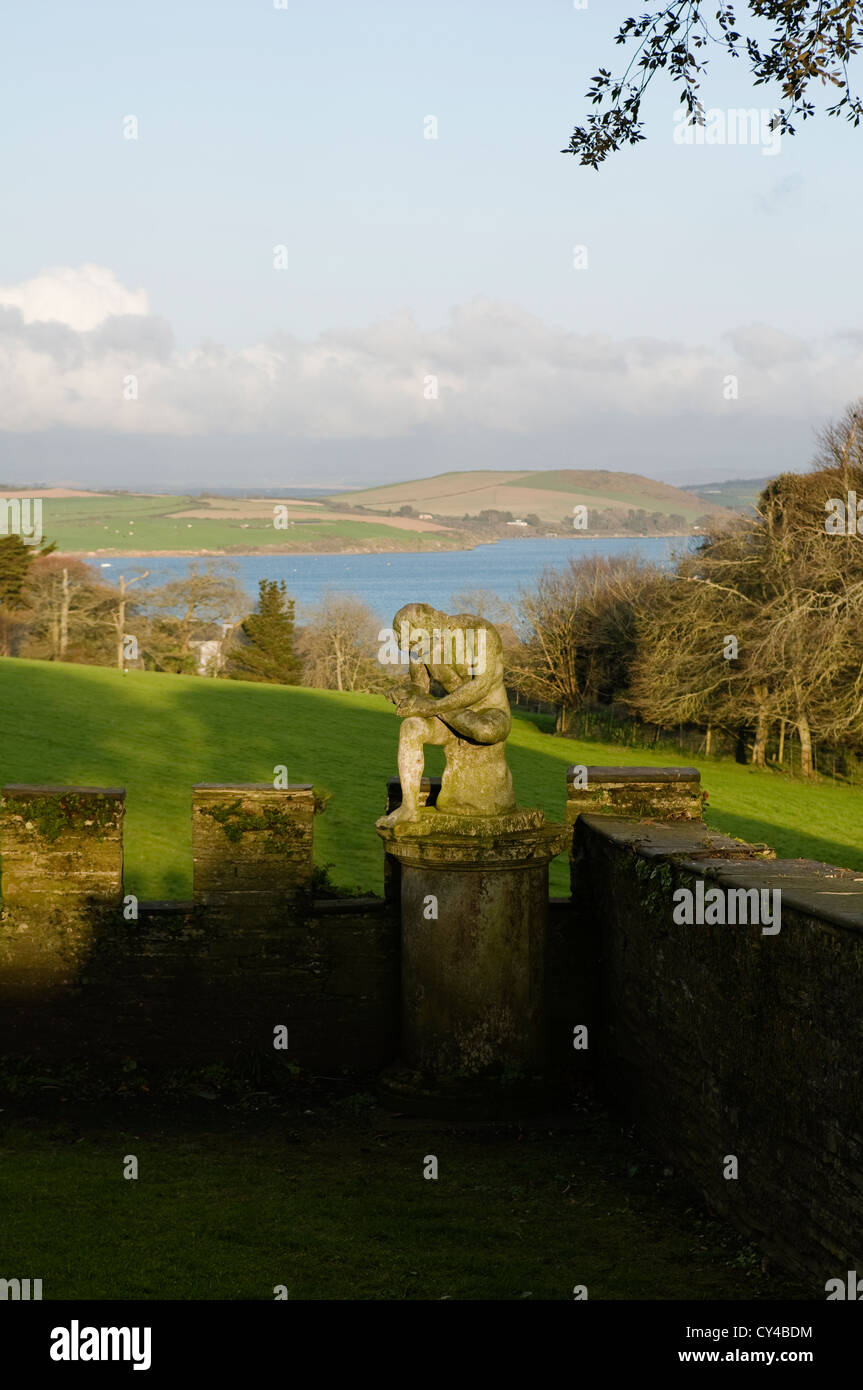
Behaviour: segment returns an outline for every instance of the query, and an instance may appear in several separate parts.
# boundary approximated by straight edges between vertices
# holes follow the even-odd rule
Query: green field
[[[43,533],[64,553],[87,554],[118,552],[143,555],[161,552],[232,551],[236,553],[264,550],[279,552],[352,549],[420,551],[453,547],[453,538],[442,533],[397,529],[383,521],[362,522],[346,517],[316,521],[310,505],[304,512],[300,505],[289,507],[291,523],[287,530],[274,530],[271,502],[170,496],[97,495],[43,499]],[[187,517],[178,514],[190,511],[212,510],[215,515]],[[233,508],[236,517],[222,514]]]
[[[616,512],[623,519],[631,508],[681,518],[689,525],[719,503],[638,475],[586,470],[566,470],[503,472],[491,471],[450,474],[319,499],[288,499],[288,527],[274,528],[275,498],[109,493],[78,496],[45,496],[42,500],[42,532],[62,553],[88,555],[175,553],[271,553],[437,551],[476,544],[478,537],[461,519],[489,508],[522,517],[535,513],[544,527],[569,527],[574,504]],[[387,516],[406,503],[437,520]],[[339,511],[341,505],[365,507],[366,514]],[[731,516],[720,507],[716,516]]]
[[[0,658],[0,785],[14,782],[127,787],[126,861],[128,890],[141,898],[188,898],[191,886],[191,787],[198,782],[271,782],[276,765],[287,764],[290,781],[307,781],[332,795],[325,813],[315,820],[316,860],[331,865],[332,880],[344,887],[382,892],[382,850],[373,824],[384,808],[386,778],[394,774],[398,724],[393,707],[380,697],[129,671],[127,676],[109,669]],[[826,781],[809,785],[779,773],[717,760],[699,760],[703,783],[710,794],[708,824],[729,835],[770,844],[781,857],[807,857],[863,871],[863,792]],[[545,719],[516,715],[508,752],[521,805],[541,805],[554,820],[563,819],[567,764],[655,764],[686,763],[684,756],[551,737]],[[555,896],[568,892],[568,868],[563,856],[552,864],[551,887]],[[429,749],[426,770],[436,774],[442,767],[442,750]]]

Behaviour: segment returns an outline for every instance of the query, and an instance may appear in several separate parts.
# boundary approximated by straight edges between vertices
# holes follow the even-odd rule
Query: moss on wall
[[[26,829],[33,829],[45,843],[55,843],[64,833],[89,831],[101,842],[109,831],[116,829],[123,812],[123,805],[114,798],[97,797],[92,794],[70,791],[59,794],[42,794],[25,799],[8,795],[5,800],[6,813],[21,819]]]
[[[256,834],[261,836],[260,846],[264,853],[284,853],[306,838],[306,830],[291,816],[289,807],[265,806],[261,811],[255,812],[243,808],[242,798],[237,797],[232,801],[199,808],[199,813],[212,818],[220,827],[230,843],[237,844],[245,834]]]

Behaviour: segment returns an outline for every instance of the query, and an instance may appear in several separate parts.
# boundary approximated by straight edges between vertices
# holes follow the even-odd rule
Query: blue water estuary
[[[488,590],[504,601],[516,601],[521,590],[530,590],[545,568],[565,568],[570,559],[590,555],[637,555],[659,564],[669,564],[673,552],[687,547],[687,538],[604,538],[504,540],[460,551],[377,554],[279,554],[200,557],[196,563],[233,566],[237,578],[252,599],[257,597],[259,579],[284,580],[289,594],[295,601],[298,620],[327,593],[350,593],[364,600],[381,623],[388,623],[399,608],[407,602],[428,602],[446,611],[455,595],[478,589]],[[145,569],[150,571],[147,583],[159,585],[187,574],[195,556],[115,557],[106,562],[88,561],[110,583],[123,574],[127,579]]]

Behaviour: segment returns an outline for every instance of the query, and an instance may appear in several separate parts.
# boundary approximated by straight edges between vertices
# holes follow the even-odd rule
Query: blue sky
[[[623,467],[678,481],[759,474],[808,463],[814,429],[863,391],[859,236],[863,134],[827,117],[805,123],[773,158],[753,146],[686,147],[674,142],[676,93],[660,76],[646,108],[648,142],[611,158],[597,173],[558,153],[587,108],[584,95],[596,67],[620,65],[612,33],[634,6],[593,0],[581,11],[566,0],[435,0],[289,0],[285,10],[263,0],[71,6],[51,1],[8,13],[3,26],[3,229],[0,280],[9,343],[0,402],[0,477],[46,476],[122,485],[179,470],[180,481],[246,483],[375,481],[452,466]],[[770,93],[749,87],[744,67],[715,55],[704,93],[706,107],[770,107]],[[421,385],[430,372],[440,377],[439,398],[427,402]],[[573,246],[587,246],[588,269],[573,269]],[[287,269],[273,269],[273,247],[287,246]],[[137,117],[138,140],[123,139],[123,119]],[[138,399],[124,399],[121,382],[138,377]],[[738,377],[737,399],[723,396],[726,375]],[[437,118],[438,139],[422,138],[428,115]]]

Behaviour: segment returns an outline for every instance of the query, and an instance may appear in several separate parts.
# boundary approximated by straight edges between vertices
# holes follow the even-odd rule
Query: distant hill
[[[697,496],[707,503],[717,504],[735,511],[747,511],[754,507],[758,497],[771,478],[770,477],[746,480],[734,479],[724,481],[684,486],[683,490]]]
[[[595,470],[488,470],[448,473],[420,480],[314,497],[281,492],[287,526],[276,529],[273,495],[227,496],[224,491],[187,495],[116,492],[101,493],[58,487],[32,490],[43,499],[43,533],[62,553],[104,558],[122,555],[284,553],[391,553],[461,549],[499,539],[594,536],[692,536],[707,518],[720,521],[734,516],[720,501],[635,474]],[[587,525],[573,527],[575,506],[587,507]]]
[[[559,527],[572,514],[574,505],[584,505],[592,511],[609,513],[623,521],[631,510],[681,519],[690,527],[703,515],[728,516],[728,511],[720,499],[704,498],[689,491],[636,474],[603,470],[539,470],[505,471],[485,470],[470,472],[453,472],[413,481],[342,493],[331,501],[384,513],[405,506],[438,519],[473,517],[486,510],[509,512],[517,519],[533,514],[544,524]]]

